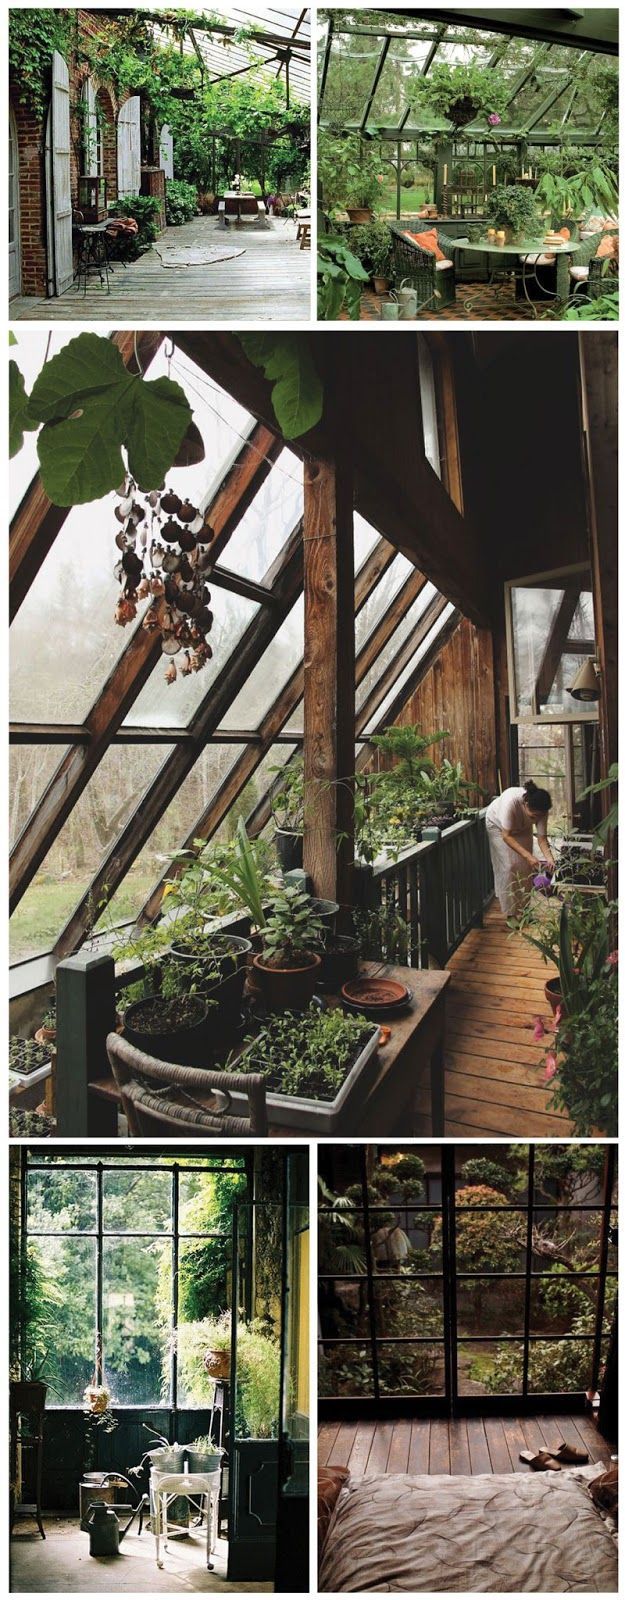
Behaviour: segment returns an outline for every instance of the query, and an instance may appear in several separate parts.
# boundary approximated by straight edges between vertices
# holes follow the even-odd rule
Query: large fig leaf
[[[160,486],[175,457],[192,419],[189,405],[181,385],[165,377],[154,380],[133,380],[133,387],[125,392],[122,405],[129,468],[133,476],[143,489],[149,490]]]
[[[25,432],[34,430],[38,424],[33,421],[30,413],[29,398],[26,392],[24,378],[16,362],[12,359],[9,363],[9,434],[10,458],[14,457],[22,448]]]
[[[33,386],[30,402],[32,416],[40,423],[62,419],[92,396],[110,389],[124,390],[134,380],[124,364],[119,348],[110,340],[94,334],[84,333],[71,340],[63,349],[45,363]]]
[[[251,333],[238,336],[249,361],[263,370],[267,379],[273,383],[272,403],[277,422],[284,437],[290,440],[299,437],[320,421],[323,410],[323,386],[313,360],[308,340],[296,334],[284,333],[259,334]]]

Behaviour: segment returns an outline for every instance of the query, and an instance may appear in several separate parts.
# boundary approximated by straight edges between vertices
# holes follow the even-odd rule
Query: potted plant
[[[40,1045],[49,1045],[54,1044],[56,1037],[56,1004],[54,995],[50,1000],[48,1007],[45,1012],[39,1027],[35,1034],[35,1038]]]
[[[168,996],[161,994],[147,994],[129,1005],[124,1014],[124,1033],[129,1042],[147,1054],[163,1061],[183,1065],[206,1065],[208,1047],[207,1022],[211,1001],[205,996],[197,994],[174,993]]]
[[[304,788],[303,757],[298,757],[283,768],[272,767],[270,771],[279,774],[279,783],[271,799],[271,812],[275,830],[275,842],[282,870],[286,872],[302,867],[303,858],[304,806]]]
[[[482,113],[493,131],[500,125],[508,94],[505,79],[490,68],[474,63],[451,65],[436,61],[427,75],[419,75],[413,87],[412,104],[418,110],[425,110],[439,117],[447,118],[456,128],[466,126]]]
[[[201,1435],[185,1446],[185,1452],[188,1462],[189,1472],[206,1473],[215,1472],[219,1470],[224,1452],[222,1446],[216,1446],[208,1435]]]
[[[371,275],[375,292],[380,295],[387,293],[392,282],[392,237],[388,224],[382,221],[368,223],[358,229],[357,233],[352,233],[350,242],[355,253]]]
[[[486,206],[487,215],[497,227],[505,232],[507,244],[537,239],[543,233],[543,226],[537,210],[534,193],[521,185],[498,185],[487,195]]]
[[[190,986],[211,999],[217,1006],[217,1020],[227,1024],[240,1015],[247,968],[247,959],[253,948],[251,940],[229,933],[206,930],[196,934],[189,930],[172,940],[171,951],[172,960],[180,964]]]
[[[342,935],[331,932],[326,939],[323,950],[320,977],[320,984],[334,994],[340,994],[343,984],[358,976],[361,942],[355,935]]]
[[[380,177],[365,168],[352,178],[349,184],[345,202],[345,208],[350,221],[354,224],[363,224],[372,222],[374,205],[379,193],[380,183]]]
[[[338,1007],[325,1010],[311,1005],[304,1011],[273,1013],[255,1036],[250,1036],[237,1063],[237,1071],[261,1072],[266,1079],[268,1104],[272,1121],[295,1127],[306,1133],[332,1134],[350,1103],[360,1103],[377,1068],[375,1059],[379,1040],[379,1028],[365,1017],[345,1014]],[[234,1105],[244,1101],[235,1091],[232,1098]]]
[[[264,1000],[269,1009],[300,1009],[308,1004],[313,995],[321,961],[319,950],[323,934],[322,923],[315,911],[310,895],[296,887],[286,886],[275,898],[262,935],[262,953],[254,957],[253,965],[258,975]]]
[[[228,1381],[230,1376],[231,1350],[231,1334],[230,1313],[223,1313],[220,1317],[206,1322],[207,1336],[207,1344],[202,1358],[204,1369],[212,1379]]]

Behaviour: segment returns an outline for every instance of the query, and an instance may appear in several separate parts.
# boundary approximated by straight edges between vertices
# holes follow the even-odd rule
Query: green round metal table
[[[528,282],[535,281],[546,296],[551,293],[539,278],[536,261],[539,256],[549,255],[554,257],[556,265],[556,284],[555,299],[565,302],[569,294],[569,259],[581,248],[579,243],[568,239],[559,246],[546,245],[544,240],[530,239],[505,245],[494,244],[488,241],[470,241],[467,237],[446,241],[459,251],[477,254],[485,254],[493,262],[490,281],[493,281],[498,260],[502,260],[506,266],[509,260],[511,268],[515,261],[520,264],[523,293],[529,305],[534,306],[528,291]]]

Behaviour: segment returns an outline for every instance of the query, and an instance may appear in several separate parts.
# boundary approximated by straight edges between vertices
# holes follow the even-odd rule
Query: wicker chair
[[[448,264],[437,263],[434,253],[418,245],[399,223],[390,223],[390,229],[392,237],[394,277],[397,284],[405,280],[417,290],[417,310],[437,310],[454,303],[456,298],[456,283],[453,256],[454,242],[439,231],[438,238],[440,248],[447,252],[449,259]]]
[[[260,1074],[229,1073],[164,1063],[139,1050],[116,1032],[111,1032],[106,1041],[108,1059],[119,1091],[130,1134],[134,1136],[148,1137],[164,1133],[193,1136],[199,1132],[223,1135],[266,1137],[267,1118],[265,1081]],[[236,1090],[248,1098],[249,1116],[232,1115],[229,1110],[231,1092]],[[225,1105],[212,1108],[197,1098],[208,1099],[208,1090],[214,1090],[225,1096]]]
[[[597,259],[597,251],[604,236],[603,232],[598,232],[582,242],[571,263],[570,276],[572,298],[579,294],[596,299],[603,291],[604,259]]]

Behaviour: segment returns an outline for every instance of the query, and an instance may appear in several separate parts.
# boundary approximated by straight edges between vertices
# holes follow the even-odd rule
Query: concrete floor
[[[44,1516],[46,1538],[45,1545],[35,1526],[26,1520],[16,1528],[11,1544],[11,1593],[115,1593],[146,1594],[202,1591],[227,1594],[273,1592],[271,1583],[239,1583],[232,1585],[226,1582],[227,1542],[220,1539],[213,1557],[215,1571],[207,1572],[205,1534],[197,1532],[185,1537],[170,1538],[162,1571],[156,1565],[154,1537],[147,1529],[140,1536],[132,1529],[122,1543],[119,1556],[107,1559],[89,1557],[88,1536],[80,1531],[77,1519]]]

